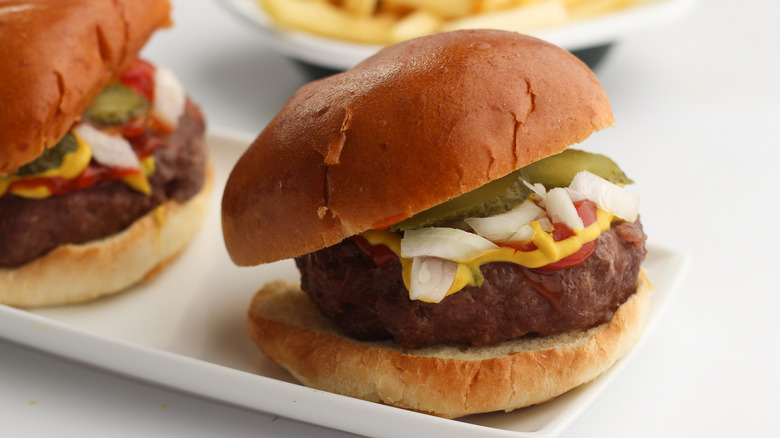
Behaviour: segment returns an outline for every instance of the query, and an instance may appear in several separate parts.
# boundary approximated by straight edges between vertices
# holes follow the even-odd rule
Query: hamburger
[[[570,53],[538,39],[502,31],[472,30],[432,35],[390,46],[346,72],[305,85],[297,91],[236,163],[225,188],[222,206],[223,235],[230,256],[237,265],[251,265],[293,258],[301,274],[300,285],[272,281],[255,294],[248,311],[248,331],[257,347],[303,383],[314,388],[449,418],[491,411],[507,411],[547,401],[598,376],[632,348],[643,329],[651,286],[642,268],[646,237],[638,217],[638,197],[622,187],[632,181],[606,156],[568,148],[615,122],[608,100],[594,73]]]
[[[49,1],[0,3],[0,225],[0,303],[23,307],[57,305],[80,302],[120,291],[153,275],[183,250],[198,228],[207,208],[210,183],[204,135],[204,118],[198,106],[190,100],[173,71],[140,58],[138,53],[155,30],[171,25],[170,5],[166,0],[53,0]]]

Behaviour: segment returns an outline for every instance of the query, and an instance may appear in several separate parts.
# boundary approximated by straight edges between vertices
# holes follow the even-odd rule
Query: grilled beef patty
[[[396,259],[382,267],[377,266],[359,248],[351,238],[336,245],[296,258],[296,263],[301,273],[301,287],[327,316],[352,337],[362,340],[393,339],[403,347],[414,348],[442,343],[481,346],[490,345],[524,335],[545,335],[572,330],[589,328],[610,320],[618,306],[636,291],[638,272],[646,253],[644,232],[638,223],[615,223],[611,229],[601,234],[594,253],[580,265],[556,271],[543,271],[503,262],[485,264],[481,268],[485,281],[480,287],[467,287],[436,304],[410,300],[401,277],[401,265]]]
[[[155,172],[148,178],[153,190],[151,197],[135,191],[121,181],[102,181],[86,189],[41,199],[28,199],[12,195],[0,196],[0,267],[13,268],[31,261],[64,244],[78,244],[105,237],[125,229],[136,220],[168,200],[183,202],[197,194],[204,185],[206,153],[204,136],[205,126],[204,119],[197,105],[188,101],[176,131],[168,135],[154,134],[168,145],[155,149]]]

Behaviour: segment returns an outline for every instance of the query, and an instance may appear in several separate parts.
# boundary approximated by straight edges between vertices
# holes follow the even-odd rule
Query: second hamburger
[[[81,302],[121,291],[156,274],[184,249],[198,230],[209,204],[210,184],[204,118],[198,106],[191,101],[172,71],[139,58],[139,52],[155,30],[171,25],[168,0],[49,0],[26,4],[4,3],[0,7],[0,99],[0,303],[23,307],[57,305]]]

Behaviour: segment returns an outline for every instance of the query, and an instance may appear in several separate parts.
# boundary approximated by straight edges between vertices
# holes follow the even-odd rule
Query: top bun
[[[329,246],[365,230],[391,224],[474,189],[537,160],[555,154],[587,138],[592,132],[615,123],[608,100],[594,73],[571,53],[535,38],[505,31],[469,30],[427,36],[388,47],[348,71],[308,84],[296,92],[238,161],[227,182],[222,205],[223,232],[228,252],[237,265],[252,265],[298,256]]]
[[[128,67],[153,32],[158,28],[170,25],[170,5],[167,0],[50,0],[33,2],[14,2],[0,6],[0,120],[0,175],[13,174],[20,166],[37,158],[45,149],[57,143],[102,89],[117,78],[120,72]]]

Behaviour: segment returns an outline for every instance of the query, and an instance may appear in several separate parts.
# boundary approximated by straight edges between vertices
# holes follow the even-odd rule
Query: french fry
[[[428,11],[444,18],[464,17],[471,14],[475,11],[475,0],[392,0],[396,3],[408,6],[418,10]]]
[[[605,13],[616,10],[621,9],[633,4],[641,3],[647,0],[590,0],[584,1],[582,0],[577,3],[569,6],[569,9],[573,18],[578,19],[583,19],[605,14]]]
[[[370,44],[379,44],[383,45],[388,43],[390,31],[395,22],[392,18],[387,16],[367,17],[359,17],[349,14],[329,3],[304,0],[261,0],[264,7],[277,24],[288,28],[306,31],[328,37]]]
[[[393,15],[397,17],[403,17],[407,15],[416,11],[416,9],[412,7],[408,6],[404,4],[398,3],[392,0],[381,0],[378,5],[377,13],[385,13]]]
[[[447,22],[441,27],[442,31],[448,31],[462,29],[478,29],[485,28],[523,32],[528,32],[565,23],[568,19],[568,12],[564,4],[559,0],[547,0],[509,9],[481,14]]]
[[[416,11],[399,20],[393,28],[390,35],[392,43],[403,41],[410,39],[437,32],[441,26],[443,21],[441,17],[430,13],[426,11]]]
[[[506,9],[516,5],[515,0],[480,0],[475,8],[477,13],[491,12],[493,11]]]
[[[523,6],[540,0],[479,0],[476,6],[476,13],[482,13],[508,9],[518,6]],[[575,2],[580,0],[571,0]]]
[[[608,12],[652,0],[257,0],[278,26],[309,32],[332,38],[370,44],[386,45],[436,32],[462,29],[489,28],[522,32],[529,32],[603,14]]]
[[[348,12],[354,15],[359,16],[366,17],[370,16],[374,13],[376,9],[378,4],[378,0],[343,0],[342,7]]]

